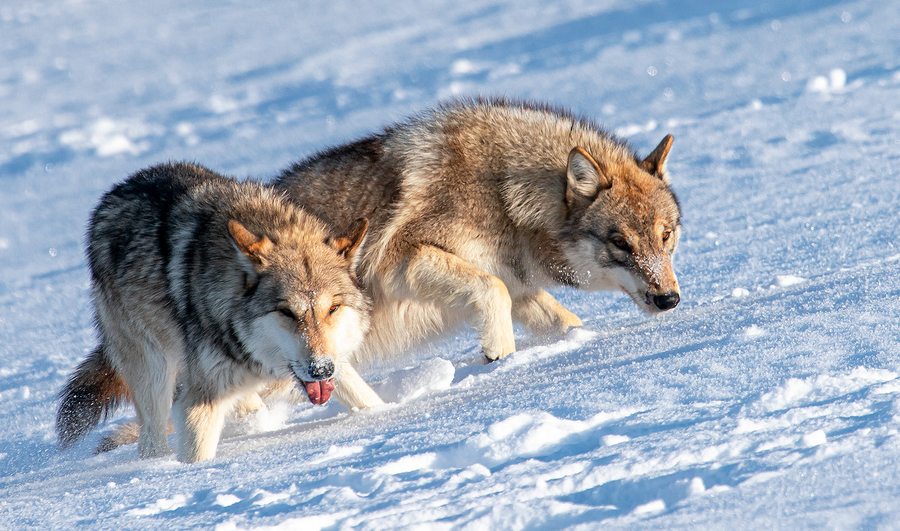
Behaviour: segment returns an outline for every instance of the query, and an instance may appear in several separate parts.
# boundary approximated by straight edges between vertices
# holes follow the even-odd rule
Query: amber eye
[[[612,244],[619,249],[626,252],[630,252],[631,249],[628,243],[624,238],[620,237],[616,237],[611,240]]]
[[[663,242],[667,242],[669,239],[671,235],[671,231],[665,231],[662,235],[662,240]]]
[[[295,313],[289,308],[282,308],[278,310],[281,314],[288,318],[293,320],[297,320],[297,317]]]
[[[329,315],[331,315],[335,313],[340,307],[340,304],[334,304],[330,307],[329,311]]]

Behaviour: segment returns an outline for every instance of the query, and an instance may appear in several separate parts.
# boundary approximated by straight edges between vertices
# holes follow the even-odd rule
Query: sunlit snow
[[[895,529],[900,528],[900,200],[900,11],[892,1],[693,1],[615,0],[438,2],[156,2],[4,0],[0,10],[0,453],[0,529],[69,529]],[[539,338],[516,328],[517,353],[484,366],[474,334],[462,330],[393,364],[360,369],[390,405],[352,414],[334,401],[322,406],[281,402],[228,424],[216,459],[187,466],[170,457],[140,461],[133,446],[93,456],[98,438],[135,413],[127,407],[71,451],[57,452],[54,429],[55,395],[95,342],[83,245],[86,219],[104,190],[141,168],[169,160],[189,160],[237,177],[270,178],[301,157],[377,130],[453,95],[500,95],[551,102],[597,120],[647,155],[667,133],[675,136],[668,169],[682,207],[684,229],[675,259],[683,300],[670,314],[647,318],[624,294],[553,291],[586,325],[560,338]]]

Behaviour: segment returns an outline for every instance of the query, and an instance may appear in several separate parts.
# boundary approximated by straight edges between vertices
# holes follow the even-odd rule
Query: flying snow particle
[[[829,89],[829,84],[828,79],[823,76],[819,75],[812,78],[808,81],[807,86],[807,91],[810,92],[827,93]]]
[[[839,68],[833,68],[829,73],[829,78],[830,86],[831,90],[838,90],[843,88],[846,84],[847,77],[846,73],[843,69]]]
[[[456,75],[462,75],[474,73],[478,72],[479,70],[474,63],[466,59],[459,59],[454,62],[451,66],[451,74]]]

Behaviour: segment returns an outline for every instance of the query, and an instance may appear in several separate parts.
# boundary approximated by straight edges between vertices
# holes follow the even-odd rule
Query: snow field
[[[768,2],[613,1],[327,4],[154,3],[9,1],[0,9],[0,338],[0,520],[11,529],[749,529],[898,529],[900,485],[900,297],[897,164],[900,157],[899,11],[885,0]],[[334,402],[322,407],[277,402],[255,415],[229,421],[217,459],[189,466],[169,458],[141,461],[132,446],[94,457],[90,452],[109,424],[68,453],[55,451],[55,393],[95,343],[82,244],[86,219],[97,198],[115,182],[143,167],[166,160],[193,160],[230,175],[267,177],[313,151],[357,137],[453,96],[478,93],[540,99],[595,117],[646,154],[667,133],[676,136],[669,167],[684,213],[684,233],[675,262],[682,288],[682,305],[658,320],[640,316],[625,296],[558,290],[553,294],[586,324],[562,338],[535,338],[517,329],[518,352],[498,363],[479,366],[475,337],[460,331],[394,365],[367,368],[364,375],[391,404],[373,411],[349,413]],[[112,421],[134,416],[126,407]]]

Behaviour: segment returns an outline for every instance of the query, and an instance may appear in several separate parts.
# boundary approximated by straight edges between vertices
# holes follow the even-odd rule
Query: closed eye
[[[297,320],[298,318],[296,314],[289,308],[281,308],[277,310],[284,316],[292,320]]]

